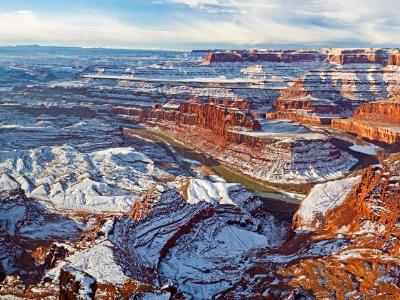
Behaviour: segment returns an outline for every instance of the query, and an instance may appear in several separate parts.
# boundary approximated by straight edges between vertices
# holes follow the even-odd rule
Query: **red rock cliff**
[[[203,64],[207,65],[212,63],[223,62],[254,62],[258,61],[273,62],[283,62],[287,63],[320,60],[324,58],[319,51],[313,50],[303,51],[305,50],[279,50],[281,51],[271,50],[262,51],[254,50],[247,51],[221,52],[210,52],[206,54]]]
[[[310,92],[305,89],[304,84],[304,78],[302,78],[297,80],[294,84],[281,92],[281,96],[273,103],[273,108],[276,112],[267,114],[267,118],[271,120],[282,119],[288,119],[297,122],[313,125],[331,125],[331,118],[328,116],[324,118],[324,114],[339,114],[342,110],[340,106],[332,102],[325,100],[317,100],[310,97]]]
[[[352,118],[337,120],[333,120],[332,124],[333,128],[344,131],[356,134],[369,139],[390,144],[400,143],[400,102],[387,100],[389,101],[380,101],[363,104],[357,109]]]
[[[396,101],[377,101],[375,102],[367,103],[360,106],[355,112],[353,116],[354,119],[359,120],[383,122],[386,122],[395,124],[400,125],[400,102]]]
[[[234,127],[243,127],[253,131],[261,129],[261,125],[249,111],[250,107],[248,102],[244,100],[216,99],[212,99],[207,103],[203,103],[194,99],[186,102],[183,102],[177,110],[165,110],[159,107],[152,109],[147,109],[143,110],[134,108],[117,108],[116,112],[138,117],[142,122],[163,121],[171,121],[178,125],[187,125],[196,126],[204,129],[208,129],[219,136],[227,138],[228,129]]]

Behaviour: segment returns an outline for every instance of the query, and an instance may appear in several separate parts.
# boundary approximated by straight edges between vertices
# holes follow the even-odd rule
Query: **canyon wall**
[[[204,64],[207,65],[214,63],[235,62],[254,62],[258,61],[273,62],[283,62],[287,63],[298,62],[313,61],[321,58],[320,52],[312,50],[307,51],[287,50],[276,51],[272,50],[266,51],[251,50],[249,51],[237,51],[215,52],[208,52],[204,59]]]
[[[286,112],[278,111],[280,112],[268,113],[267,115],[267,119],[270,120],[289,120],[291,121],[309,125],[320,126],[331,125],[332,123],[332,118],[327,117],[323,117],[313,116],[305,114],[301,114],[294,112],[289,112],[291,111]]]
[[[392,123],[395,124],[400,125],[400,101],[396,101],[394,99],[391,101],[378,101],[364,104],[359,107],[355,112],[353,118],[357,120],[372,121]]]
[[[284,119],[305,124],[314,125],[331,125],[332,115],[338,115],[342,113],[343,108],[335,102],[324,99],[313,98],[311,95],[311,91],[306,89],[304,85],[305,83],[305,78],[300,79],[295,81],[294,84],[281,92],[281,96],[273,103],[273,108],[274,112],[267,114],[267,119],[272,120]]]
[[[158,122],[172,122],[177,125],[184,125],[195,126],[209,130],[218,135],[227,139],[228,137],[227,133],[230,128],[237,127],[241,127],[251,131],[256,131],[261,129],[261,125],[250,112],[250,104],[244,100],[218,99],[212,99],[207,103],[203,103],[195,99],[181,103],[177,110],[166,110],[157,105],[154,109],[142,109],[118,107],[113,110],[117,113],[138,117],[141,122],[151,122],[152,120]]]
[[[330,49],[326,50],[324,49],[321,51],[327,55],[326,60],[329,62],[342,65],[345,64],[352,64],[356,63],[369,64],[383,64],[381,65],[387,64],[388,56],[388,51],[384,49]]]
[[[394,52],[390,53],[388,60],[388,65],[400,66],[400,51],[398,50],[396,51],[392,51]]]
[[[203,64],[206,65],[207,65],[218,62],[243,62],[243,58],[239,54],[226,52],[213,52],[215,53],[210,52],[206,54]]]
[[[338,119],[332,121],[332,127],[335,129],[356,134],[371,140],[382,142],[389,144],[400,143],[400,103],[396,101],[388,101],[380,101],[363,104],[357,109],[352,118],[346,119]]]

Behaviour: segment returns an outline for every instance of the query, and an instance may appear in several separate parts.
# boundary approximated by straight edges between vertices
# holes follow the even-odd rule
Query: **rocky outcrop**
[[[394,99],[389,101],[378,101],[364,104],[357,109],[353,115],[353,119],[357,120],[361,120],[365,121],[390,123],[400,125],[400,101],[396,101]]]
[[[320,125],[330,125],[332,118],[342,113],[343,107],[332,101],[325,99],[315,98],[311,96],[311,91],[305,87],[305,78],[298,79],[290,86],[281,92],[281,96],[273,103],[273,108],[274,112],[270,113],[267,113],[267,119],[274,120],[281,119],[285,119],[306,124],[319,126]]]
[[[350,132],[369,139],[390,144],[400,143],[400,103],[397,101],[391,101],[381,101],[373,102],[362,105],[357,109],[352,118],[333,120],[332,125],[333,128],[343,131]]]
[[[388,144],[395,144],[400,142],[400,133],[399,129],[396,130],[395,131],[391,124],[366,122],[361,120],[347,119],[341,120],[332,120],[332,127],[335,129],[355,134],[368,139],[374,141],[382,142]]]
[[[398,218],[400,211],[400,203],[399,199],[400,191],[400,154],[397,153],[390,156],[380,164],[368,167],[363,174],[361,180],[348,195],[346,201],[325,217],[326,221],[325,229],[332,231],[338,230],[344,226],[349,226],[345,229],[353,233],[363,231],[366,233],[379,234],[383,239],[374,241],[374,243],[377,247],[384,247],[387,253],[400,253],[400,244],[399,240],[393,240],[392,236],[399,236],[400,232],[400,228],[398,222]],[[389,240],[393,241],[388,244]]]
[[[349,244],[332,257],[326,257],[315,260],[305,260],[299,264],[295,264],[286,271],[287,275],[298,267],[296,275],[304,274],[304,279],[297,278],[293,280],[291,284],[304,286],[320,295],[324,295],[323,290],[331,289],[338,295],[345,295],[345,291],[352,290],[352,294],[367,298],[374,298],[381,294],[391,298],[398,298],[400,294],[399,270],[400,266],[397,258],[400,253],[400,243],[398,238],[400,233],[398,218],[400,207],[399,197],[400,193],[400,155],[397,153],[387,158],[380,164],[369,167],[356,182],[352,181],[350,191],[339,184],[334,183],[340,192],[332,195],[334,200],[340,198],[341,204],[336,206],[327,213],[323,213],[319,217],[322,222],[315,232],[325,238],[332,238],[339,233],[344,238],[348,240]],[[340,288],[336,286],[338,281],[342,282]],[[323,284],[316,283],[323,278]],[[334,270],[334,276],[328,274]],[[319,270],[313,274],[311,270]]]
[[[307,299],[331,298],[333,294],[339,299],[348,299],[350,295],[354,297],[368,299],[380,298],[397,299],[400,295],[400,264],[398,257],[400,250],[398,217],[400,209],[399,197],[400,193],[400,156],[395,153],[380,164],[369,167],[361,176],[317,185],[304,201],[293,219],[293,228],[296,232],[285,244],[279,253],[266,251],[257,251],[247,258],[253,263],[243,273],[242,280],[223,293],[223,297],[241,296],[258,293],[273,299],[289,295],[298,295]]]
[[[286,97],[281,97],[276,101],[274,102],[273,107],[277,112],[304,111],[310,114],[312,113],[321,114],[340,114],[342,110],[340,106],[332,102],[328,101],[319,100],[303,98],[297,99],[290,98]]]
[[[95,299],[96,287],[96,282],[94,278],[88,274],[85,273],[71,267],[65,267],[61,269],[59,282],[60,286],[59,299],[62,300],[91,300]]]
[[[244,254],[251,249],[263,247],[278,248],[285,239],[288,232],[287,220],[278,219],[267,212],[267,205],[239,186],[222,182],[211,182],[204,180],[193,179],[187,188],[183,184],[181,193],[174,189],[167,189],[162,192],[155,191],[145,197],[142,202],[147,202],[150,209],[146,214],[142,215],[142,205],[133,209],[132,215],[138,216],[138,210],[142,217],[135,220],[129,217],[124,217],[115,224],[113,241],[118,249],[127,256],[128,265],[133,277],[162,286],[173,283],[176,288],[168,291],[173,295],[178,291],[183,294],[181,298],[210,299],[220,291],[229,288],[230,283],[237,280],[238,270],[234,267],[240,264],[237,258],[237,254]]]

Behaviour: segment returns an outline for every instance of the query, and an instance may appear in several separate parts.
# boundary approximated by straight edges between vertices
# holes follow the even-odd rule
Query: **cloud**
[[[254,0],[250,1],[240,0],[164,0],[168,3],[178,3],[189,6],[195,9],[221,13],[221,20],[231,21],[231,30],[240,30],[237,32],[246,32],[247,36],[231,36],[233,44],[244,40],[248,43],[261,44],[302,43],[307,44],[332,42],[350,40],[362,41],[371,45],[383,43],[394,44],[400,44],[400,36],[398,32],[400,28],[400,0],[388,0],[384,1],[378,0],[337,0],[333,1],[319,0],[287,0],[283,1],[273,0]],[[219,24],[221,22],[208,20],[202,23],[207,27]],[[192,25],[198,24],[198,20],[194,20]],[[234,34],[233,32],[227,32],[227,35]]]
[[[335,45],[350,41],[364,45],[400,45],[400,1],[396,0],[379,1],[375,0],[337,0],[333,3],[325,0],[288,0],[284,1],[272,0],[157,0],[159,1],[148,0],[148,3],[158,6],[168,5],[170,14],[159,19],[156,24],[150,20],[139,25],[133,21],[120,18],[115,12],[97,10],[96,12],[88,11],[45,14],[27,10],[0,13],[0,44],[22,44],[71,45],[91,47],[99,46],[133,48],[167,48],[216,47],[223,45],[229,47],[249,47],[263,45],[283,45],[287,44],[304,46]],[[138,15],[141,11],[135,11]]]

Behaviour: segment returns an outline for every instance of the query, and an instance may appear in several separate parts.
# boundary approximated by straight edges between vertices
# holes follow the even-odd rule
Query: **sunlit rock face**
[[[335,120],[333,123],[333,128],[356,134],[369,139],[390,144],[395,144],[400,142],[400,121],[399,117],[400,109],[400,104],[399,99],[396,97],[385,101],[380,101],[363,104],[356,110],[352,118],[340,120]]]

